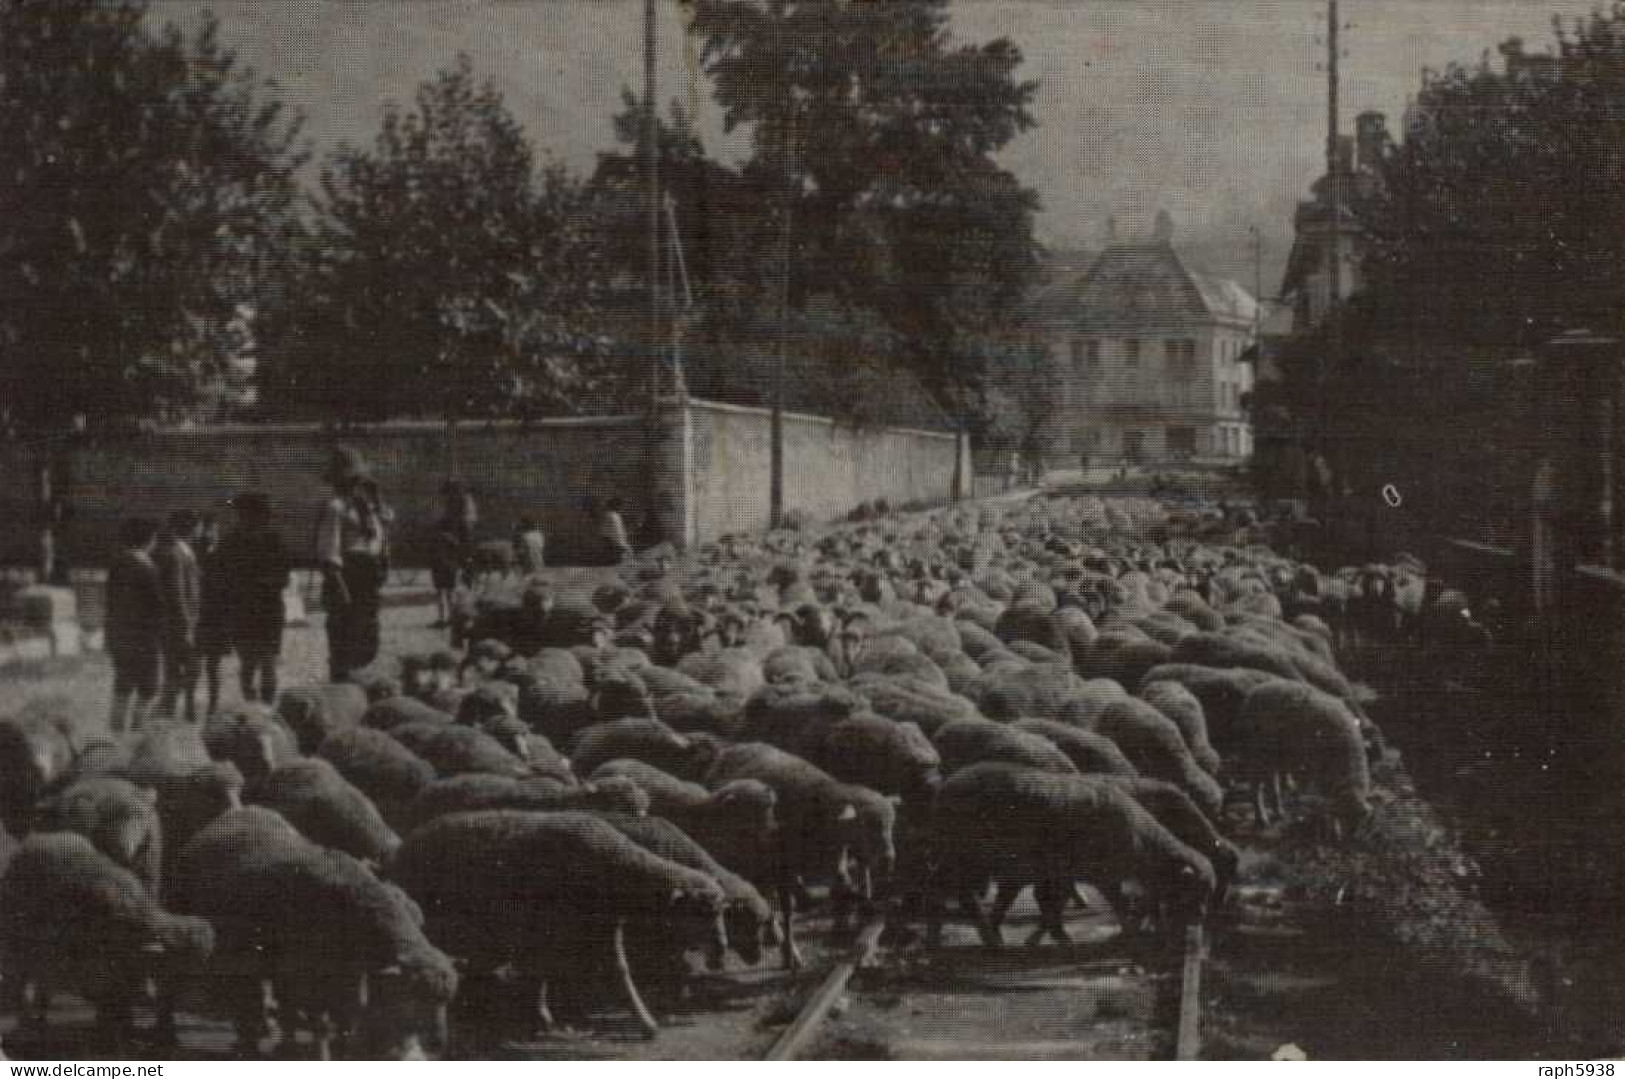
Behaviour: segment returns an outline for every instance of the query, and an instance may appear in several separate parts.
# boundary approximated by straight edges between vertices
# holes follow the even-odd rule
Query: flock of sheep
[[[0,881],[0,967],[24,1028],[42,1028],[51,990],[74,990],[96,1005],[101,1034],[119,1049],[134,1035],[133,1006],[150,997],[157,1023],[143,1035],[173,1046],[177,1011],[227,1011],[245,1054],[305,1030],[319,1055],[410,1058],[447,1049],[448,1017],[525,1033],[617,998],[650,1034],[658,1028],[644,995],[663,1008],[681,996],[693,956],[715,970],[776,950],[785,966],[801,965],[794,917],[824,885],[837,927],[884,910],[899,940],[916,923],[935,945],[947,913],[970,919],[989,946],[1016,896],[1033,887],[1042,935],[1065,941],[1064,911],[1089,883],[1134,934],[1198,919],[1237,873],[1238,851],[1220,831],[1228,794],[1250,799],[1261,823],[1285,812],[1284,790],[1338,836],[1371,814],[1369,763],[1383,745],[1337,655],[1375,637],[1426,636],[1459,652],[1488,643],[1459,593],[1432,591],[1416,567],[1372,565],[1329,576],[1230,534],[1217,516],[1134,499],[1052,498],[720,541],[680,567],[647,563],[586,595],[554,595],[543,582],[498,582],[457,612],[465,652],[402,657],[396,674],[286,690],[274,710],[247,705],[194,725],[157,723],[120,745],[47,703],[0,722],[0,821],[21,844]]]

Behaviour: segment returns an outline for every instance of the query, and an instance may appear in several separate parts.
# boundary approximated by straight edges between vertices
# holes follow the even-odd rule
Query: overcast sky
[[[1323,166],[1326,113],[1325,3],[1314,0],[955,0],[952,33],[965,42],[1009,36],[1026,56],[1022,76],[1041,80],[1033,110],[1040,124],[1006,148],[1001,161],[1042,196],[1039,235],[1049,245],[1097,248],[1111,213],[1128,229],[1146,228],[1159,207],[1176,219],[1176,242],[1204,269],[1233,276],[1251,290],[1254,274],[1248,227],[1257,223],[1265,233],[1264,292],[1274,293],[1291,239],[1291,211]],[[307,132],[319,151],[343,141],[370,145],[386,100],[409,103],[415,87],[463,51],[496,83],[538,149],[585,173],[613,142],[610,124],[623,84],[641,89],[641,0],[213,0],[155,0],[155,15],[186,21],[207,6],[221,19],[225,40],[308,115]],[[1593,0],[1344,0],[1343,130],[1351,133],[1357,111],[1383,110],[1395,132],[1423,68],[1476,59],[1509,35],[1521,35],[1533,49],[1549,45],[1554,11],[1569,20],[1590,10]],[[679,97],[698,109],[708,147],[725,157],[737,157],[743,144],[724,136],[706,79],[693,69],[676,0],[660,0],[660,97]]]

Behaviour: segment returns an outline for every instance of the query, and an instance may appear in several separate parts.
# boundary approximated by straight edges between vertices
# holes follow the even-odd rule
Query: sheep
[[[161,824],[163,858],[161,883],[166,895],[180,852],[195,834],[224,813],[241,807],[245,780],[238,768],[230,762],[215,762],[200,768],[185,776],[170,780],[157,793],[157,808]]]
[[[941,756],[917,724],[897,721],[869,712],[861,712],[829,726],[809,756],[810,760],[842,781],[906,799],[928,797],[940,780]]]
[[[995,635],[1008,646],[1020,641],[1032,642],[1054,653],[1071,657],[1070,639],[1063,624],[1056,616],[1054,603],[1042,604],[1023,601],[1014,604],[1001,614],[994,628]]]
[[[70,832],[46,832],[27,837],[11,859],[0,882],[0,965],[22,989],[21,1025],[43,1036],[51,989],[61,986],[72,989],[95,1004],[99,1029],[109,1055],[128,1057],[132,998],[152,966],[163,984],[204,964],[215,946],[214,931],[206,920],[166,912],[136,875],[101,852],[86,837]],[[159,1038],[172,1039],[173,1030],[160,1028]]]
[[[312,754],[325,738],[335,730],[359,724],[370,705],[362,687],[346,683],[291,687],[283,690],[278,698],[276,710],[297,737],[300,753]]]
[[[163,841],[156,792],[117,777],[99,776],[76,780],[41,804],[35,824],[40,831],[70,831],[87,837],[98,851],[135,874],[155,898],[159,893],[163,859]]]
[[[913,722],[929,737],[945,723],[958,719],[982,718],[974,701],[956,693],[946,692],[935,686],[904,677],[873,675],[862,675],[850,681],[849,687],[866,699],[871,711],[899,722]]]
[[[1231,738],[1247,695],[1254,687],[1276,680],[1279,676],[1249,668],[1232,668],[1226,669],[1194,664],[1165,664],[1148,671],[1142,683],[1142,687],[1163,681],[1171,681],[1185,686],[1202,704],[1209,739],[1222,758],[1228,756],[1232,747]]]
[[[1221,759],[1209,740],[1205,715],[1200,701],[1192,691],[1177,681],[1164,681],[1146,682],[1139,690],[1137,695],[1175,723],[1197,763],[1211,775],[1217,777],[1221,769]]]
[[[710,876],[722,887],[726,900],[724,924],[728,946],[746,963],[753,966],[761,962],[764,942],[774,925],[771,907],[755,886],[717,861],[707,850],[673,822],[656,816],[639,816],[618,812],[598,812],[599,816],[635,842],[661,857]],[[721,969],[721,957],[713,954],[710,958],[713,969]]]
[[[455,715],[455,723],[483,731],[521,759],[531,760],[530,729],[518,719],[519,689],[510,683],[492,681],[478,686],[461,699]]]
[[[318,757],[288,763],[249,788],[247,802],[276,810],[304,836],[323,846],[333,848],[375,865],[387,864],[400,844],[399,836],[390,828],[368,796],[347,781],[331,763]]]
[[[742,649],[729,648],[714,653],[706,652],[692,653],[678,662],[676,670],[720,692],[744,699],[748,698],[766,683],[760,664],[752,654]]]
[[[939,729],[932,742],[941,756],[943,772],[948,775],[977,762],[994,760],[1064,774],[1076,774],[1078,770],[1069,757],[1052,742],[1040,735],[1026,732],[1013,726],[984,720],[969,720],[950,723]]]
[[[1237,751],[1233,770],[1239,780],[1254,786],[1254,806],[1260,825],[1267,823],[1264,784],[1286,773],[1298,775],[1320,790],[1328,800],[1334,826],[1363,824],[1371,813],[1369,768],[1358,720],[1342,700],[1302,683],[1275,681],[1253,688],[1244,702],[1235,732]],[[1276,810],[1281,810],[1278,784],[1275,789]]]
[[[370,729],[390,731],[407,723],[451,725],[454,721],[453,715],[415,698],[404,696],[398,696],[372,704],[366,708],[359,721],[359,725]],[[307,752],[316,752],[314,748]],[[318,740],[316,748],[321,744]]]
[[[293,1044],[286,1020],[303,1015],[314,1027],[318,1057],[331,1060],[336,1037],[351,1025],[360,1000],[368,1001],[360,1020],[379,1041],[360,1048],[369,1058],[422,1058],[424,1034],[445,1045],[445,1008],[456,992],[458,976],[449,957],[424,937],[421,909],[397,888],[383,882],[357,858],[308,841],[272,809],[250,806],[223,815],[199,832],[182,851],[175,878],[175,909],[209,919],[219,936],[220,992],[233,1004],[240,1047],[252,1052],[264,1025],[262,980],[270,979],[282,1008],[287,1045]]]
[[[650,798],[632,779],[617,777],[575,785],[564,785],[545,778],[516,779],[512,777],[479,773],[471,773],[436,780],[421,791],[408,813],[408,819],[416,826],[452,813],[497,809],[548,811],[577,810],[606,810],[638,815],[648,813]]]
[[[769,685],[801,684],[838,681],[839,675],[828,654],[820,649],[801,645],[791,645],[776,650],[765,657],[762,664],[764,678]]]
[[[1181,787],[1208,812],[1217,813],[1222,805],[1223,791],[1215,779],[1197,764],[1177,725],[1148,703],[1137,698],[1126,696],[1111,703],[1091,722],[1076,724],[1106,736],[1116,743],[1142,776],[1166,780]]]
[[[605,763],[593,772],[590,782],[601,785],[612,777],[631,779],[649,798],[649,815],[668,819],[683,829],[723,865],[740,874],[753,874],[769,862],[777,836],[777,794],[766,784],[756,779],[741,779],[722,784],[714,790],[675,777],[639,760],[619,759]]]
[[[1073,881],[1081,877],[1096,885],[1110,899],[1119,895],[1124,880],[1139,879],[1153,898],[1183,916],[1198,916],[1216,887],[1213,868],[1203,856],[1179,841],[1125,791],[1108,779],[1046,772],[999,762],[982,762],[950,775],[938,792],[933,809],[934,891],[955,897],[991,948],[1002,944],[998,923],[1017,893],[1028,884],[1038,884],[1042,919],[1034,942],[1046,932],[1063,944],[1068,938],[1060,916]],[[1000,897],[993,918],[984,918],[977,895],[990,879],[1000,883]],[[934,942],[940,938],[941,906],[934,906],[929,935]]]
[[[198,727],[183,722],[162,721],[145,724],[131,750],[129,763],[125,769],[125,777],[135,783],[162,791],[166,785],[212,763]]]
[[[805,685],[794,684],[786,686],[765,686],[747,699],[741,739],[767,742],[802,756],[821,743],[830,726],[860,711],[865,701],[855,693],[842,686],[821,684]]]
[[[1221,902],[1239,871],[1240,851],[1217,830],[1209,816],[1200,809],[1181,788],[1165,781],[1140,777],[1111,776],[1110,780],[1129,793],[1145,808],[1176,838],[1208,859],[1216,874],[1215,899]]]
[[[1069,661],[1043,664],[1023,663],[1006,671],[995,668],[985,671],[981,693],[973,697],[987,718],[998,720],[1011,720],[1027,717],[1055,719],[1078,690],[1081,684]]]
[[[440,777],[478,772],[521,777],[532,774],[528,764],[502,747],[495,739],[475,729],[431,721],[404,723],[390,728],[387,733],[431,765]]]
[[[709,876],[660,857],[627,838],[610,823],[589,814],[498,810],[445,815],[410,834],[391,870],[391,877],[424,905],[431,937],[481,971],[513,964],[540,981],[537,1015],[545,1026],[553,1025],[547,998],[548,982],[583,962],[585,944],[607,943],[625,1000],[645,1032],[652,1036],[659,1028],[634,985],[625,949],[626,926],[653,923],[668,925],[679,939],[692,940],[700,926],[710,930],[717,947],[726,946],[722,918],[726,897],[720,885]]]
[[[1101,633],[1091,646],[1084,660],[1076,665],[1078,674],[1085,679],[1110,678],[1126,686],[1138,684],[1145,672],[1159,664],[1169,662],[1172,654],[1171,647],[1148,637],[1137,629],[1131,632],[1114,630]]]
[[[76,758],[85,739],[69,709],[51,702],[40,702],[21,715],[0,720],[0,821],[11,836],[20,837],[28,831],[36,802],[64,780],[74,768]]]
[[[363,727],[356,727],[331,734],[317,750],[317,756],[331,763],[344,778],[371,799],[383,818],[398,829],[406,818],[406,812],[421,791],[435,780],[436,772],[433,766],[385,732]]]
[[[591,697],[580,678],[581,670],[579,662],[567,652],[560,652],[578,676],[573,680],[538,669],[534,660],[530,673],[518,681],[519,691],[518,713],[521,720],[533,732],[549,739],[556,746],[595,720]],[[555,666],[564,666],[560,661]]]
[[[788,968],[799,969],[802,960],[794,940],[792,884],[800,874],[833,876],[838,893],[849,893],[853,887],[845,870],[844,856],[850,853],[868,878],[890,875],[895,866],[894,826],[896,809],[888,799],[869,789],[839,781],[811,763],[765,743],[753,742],[723,746],[706,774],[704,783],[714,790],[733,780],[756,779],[768,785],[777,796],[778,844],[774,864],[743,875],[776,889],[782,926],[781,957]]]
[[[276,712],[262,705],[246,703],[237,707],[216,712],[206,720],[203,730],[203,742],[211,758],[233,762],[249,784],[258,782],[275,769],[301,755],[296,737],[286,723]]]
[[[1043,737],[1052,743],[1070,759],[1078,772],[1086,774],[1101,774],[1137,778],[1139,773],[1117,745],[1104,735],[1060,722],[1034,719],[1022,719],[1010,725],[1013,730]]]
[[[600,764],[613,759],[627,757],[643,760],[666,769],[681,768],[693,751],[694,741],[657,720],[628,718],[592,725],[579,732],[571,748],[570,765],[578,776],[589,776]]]

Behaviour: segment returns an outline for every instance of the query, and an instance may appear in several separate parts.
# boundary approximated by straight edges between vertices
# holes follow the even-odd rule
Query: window
[[[1195,376],[1195,341],[1188,339],[1168,339],[1163,343],[1168,360],[1168,372],[1171,378],[1190,382]]]
[[[1137,368],[1139,364],[1140,352],[1140,341],[1131,338],[1124,341],[1124,362],[1126,367]]]
[[[1084,349],[1084,344],[1081,340],[1073,339],[1070,343],[1070,352],[1072,363],[1074,367],[1081,367],[1083,361]]]
[[[1181,458],[1186,458],[1196,455],[1196,428],[1185,426],[1171,426],[1166,429],[1165,435],[1167,452],[1170,457]]]
[[[1144,450],[1144,431],[1130,429],[1123,432],[1123,448],[1124,456],[1132,461],[1138,461],[1142,459]]]
[[[1087,343],[1087,362],[1088,366],[1091,371],[1098,371],[1100,365],[1101,355],[1101,343],[1097,340],[1089,340]]]

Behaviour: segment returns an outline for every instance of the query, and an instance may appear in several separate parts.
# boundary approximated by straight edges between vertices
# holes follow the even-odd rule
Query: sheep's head
[[[769,929],[774,923],[771,907],[759,896],[731,900],[724,911],[724,925],[729,946],[742,961],[751,966],[757,965],[762,960],[768,941]]]
[[[174,915],[167,915],[158,927],[155,942],[162,957],[163,966],[171,972],[188,972],[202,967],[212,955],[216,943],[214,929],[208,921],[197,917]]]
[[[456,994],[459,977],[451,958],[424,942],[417,952],[402,957],[394,964],[369,974],[366,981],[367,1001],[365,1036],[367,1051],[374,1059],[412,1060],[426,1058],[426,1044],[443,1052],[447,1042],[447,1006]]]
[[[592,780],[582,788],[587,803],[590,808],[607,812],[620,812],[635,816],[646,816],[651,806],[650,796],[630,776],[613,774]]]
[[[726,899],[719,885],[695,873],[696,882],[673,889],[668,898],[666,917],[677,938],[702,950],[711,969],[721,969],[729,942],[725,915]]]

